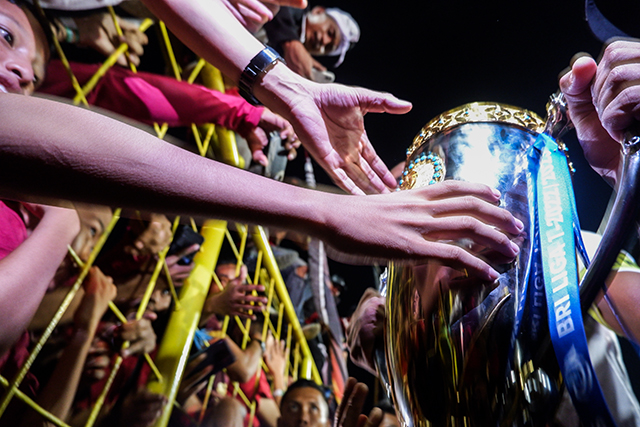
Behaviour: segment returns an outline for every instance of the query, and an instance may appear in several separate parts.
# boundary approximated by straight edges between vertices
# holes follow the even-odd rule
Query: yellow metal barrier
[[[212,278],[217,281],[214,271],[225,235],[228,235],[227,222],[218,220],[210,220],[205,222],[200,231],[205,238],[204,244],[194,259],[194,269],[184,283],[155,359],[155,363],[146,355],[154,373],[147,386],[149,390],[166,396],[170,402],[167,409],[173,406],[200,317],[203,305],[208,294]],[[269,330],[280,340],[284,315],[288,320],[287,333],[285,339],[288,347],[295,346],[296,350],[292,352],[293,364],[286,360],[286,376],[291,371],[293,378],[303,377],[321,383],[321,378],[315,365],[264,230],[261,226],[251,227],[251,236],[260,253],[254,283],[263,283],[268,293],[268,308],[277,303],[278,320],[275,326],[267,315],[263,327],[263,340]],[[87,263],[83,266],[81,274],[18,375],[11,383],[0,375],[0,384],[7,389],[0,401],[0,418],[14,396],[24,401],[52,423],[59,426],[67,426],[64,422],[44,410],[17,388],[70,303],[119,216],[118,210]],[[239,155],[234,132],[208,124],[203,129],[204,141],[194,126],[194,134],[203,155],[208,151],[208,144],[214,133],[216,138],[216,158],[230,165],[244,168],[244,159]],[[74,102],[87,104],[86,97],[110,67],[114,65],[118,56],[127,51],[127,45],[123,44],[109,57],[93,77],[81,88],[71,70],[60,46],[56,42],[56,47],[68,71],[77,93]],[[191,83],[198,73],[205,86],[224,92],[223,77],[217,69],[201,60],[189,78]],[[168,276],[168,270],[164,261],[165,249],[161,256],[145,295],[145,302],[153,290],[155,281],[162,268]],[[91,426],[96,420],[109,387],[108,385],[101,395],[86,425]],[[165,35],[170,59],[176,78],[180,79],[179,69],[169,43],[165,27],[161,22],[160,27]],[[156,423],[156,427],[165,427],[168,423],[171,411],[166,410]],[[241,263],[247,236],[246,227],[240,228],[244,236],[240,250],[235,250]],[[112,369],[110,384],[117,373],[122,359],[118,357]],[[167,129],[166,125],[155,125],[159,137],[163,136]],[[142,22],[141,31],[148,29],[153,22],[148,19]],[[240,324],[245,334],[243,348],[246,343],[249,326]],[[121,320],[126,321],[114,305],[110,304],[111,308]],[[254,401],[248,405],[253,416],[256,406]],[[144,302],[136,317],[140,317],[146,307]],[[224,332],[229,320],[225,319]],[[175,290],[170,286],[175,299]],[[209,388],[214,383],[211,378]],[[116,15],[111,11],[114,21]]]
[[[147,386],[150,391],[168,396],[169,402],[174,402],[191,346],[195,332],[197,328],[204,302],[208,293],[213,273],[223,241],[226,228],[226,221],[206,221],[200,232],[205,238],[202,248],[194,258],[194,269],[184,283],[180,295],[180,309],[173,312],[160,346],[156,358],[156,364],[165,379],[162,383],[156,379],[149,382]],[[168,425],[170,411],[166,409],[155,425],[159,427]]]

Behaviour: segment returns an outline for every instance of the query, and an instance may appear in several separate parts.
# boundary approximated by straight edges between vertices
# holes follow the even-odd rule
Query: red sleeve
[[[259,124],[263,108],[253,106],[238,96],[224,94],[198,85],[181,82],[169,77],[144,72],[134,73],[122,67],[111,67],[87,99],[89,103],[147,124],[168,122],[169,126],[187,126],[193,123],[198,124],[213,123],[235,131],[244,136]],[[48,69],[45,84],[40,88],[40,92],[73,98],[74,93],[66,72],[59,61],[52,61]],[[72,69],[82,86],[99,66],[77,63],[72,63]]]

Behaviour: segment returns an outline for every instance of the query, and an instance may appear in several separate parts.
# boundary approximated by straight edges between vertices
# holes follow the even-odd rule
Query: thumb
[[[589,93],[590,85],[597,71],[597,65],[594,59],[589,56],[584,54],[581,54],[573,59],[570,71],[563,75],[560,79],[559,84],[562,91],[565,95],[571,98],[576,97],[591,99],[591,94]]]
[[[410,102],[402,100],[389,93],[372,91],[367,89],[358,89],[361,91],[360,95],[367,99],[368,103],[366,111],[376,113],[404,114],[411,110],[412,106]]]

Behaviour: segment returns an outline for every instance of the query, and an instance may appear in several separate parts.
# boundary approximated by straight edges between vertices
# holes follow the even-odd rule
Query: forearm
[[[72,210],[61,209],[54,212],[50,211],[46,213],[32,234],[23,243],[0,262],[0,322],[3,326],[0,330],[0,354],[4,353],[28,326],[38,307],[56,271],[67,251],[67,247],[79,230],[79,222],[74,224],[72,215],[77,222],[76,212]]]
[[[146,133],[106,117],[74,107],[45,100],[11,95],[0,96],[0,106],[4,115],[0,131],[0,190],[7,196],[20,197],[26,194],[90,202],[163,213],[190,215],[195,217],[230,219],[299,230],[305,229],[316,236],[323,228],[325,214],[338,196],[305,190],[263,178],[192,154],[163,142]]]
[[[241,350],[231,339],[226,338],[229,346],[237,360],[227,367],[227,372],[231,380],[243,383],[249,380],[256,372],[260,365],[260,362],[262,358],[262,352],[259,343],[256,341],[250,341],[246,346],[245,350]]]
[[[70,290],[70,287],[62,287],[46,293],[45,294],[29,326],[29,330],[41,331],[48,326],[60,305],[66,297]],[[74,298],[58,323],[59,326],[67,324],[73,320],[73,314],[82,300],[84,293],[84,289],[79,289]]]
[[[94,334],[84,330],[76,330],[71,341],[64,350],[48,383],[38,395],[37,401],[39,405],[60,419],[66,420],[69,414],[81,376],[85,361],[90,348]],[[52,426],[31,410],[21,426],[30,427],[39,425]]]
[[[217,0],[144,0],[145,5],[160,19],[164,21],[167,25],[178,38],[200,56],[221,70],[223,74],[237,82],[241,72],[255,55],[263,49],[263,45],[245,29],[229,11],[223,3]]]

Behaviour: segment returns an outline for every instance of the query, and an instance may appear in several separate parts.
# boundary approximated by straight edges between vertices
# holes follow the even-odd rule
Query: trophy
[[[473,103],[445,112],[425,125],[407,151],[407,160],[400,183],[401,191],[454,179],[483,183],[501,191],[500,205],[522,221],[526,227],[519,241],[521,252],[513,262],[497,266],[501,276],[493,283],[485,283],[436,260],[409,266],[392,263],[388,266],[386,292],[385,359],[382,363],[378,354],[380,376],[393,400],[401,423],[406,427],[449,426],[544,426],[552,420],[564,387],[568,389],[581,417],[596,406],[585,384],[590,375],[572,336],[582,315],[593,302],[601,289],[628,232],[622,231],[636,219],[638,202],[614,205],[611,222],[619,224],[616,230],[606,230],[600,249],[580,285],[580,298],[570,307],[570,296],[564,294],[567,280],[577,273],[574,254],[583,248],[571,249],[552,239],[555,225],[567,226],[572,217],[556,212],[555,190],[564,201],[563,192],[568,191],[573,201],[570,178],[558,176],[556,181],[548,181],[550,162],[567,162],[563,145],[557,138],[571,126],[561,95],[553,95],[547,107],[548,118],[544,121],[534,113],[517,107],[495,103]],[[638,178],[637,138],[628,138],[624,148],[624,172],[618,199],[630,200],[636,193]],[[587,415],[593,419],[584,425],[614,425],[605,417]],[[552,154],[539,154],[545,143]],[[570,224],[565,237],[574,239]],[[563,249],[565,258],[557,258],[558,248]],[[471,242],[457,241],[463,247]]]

